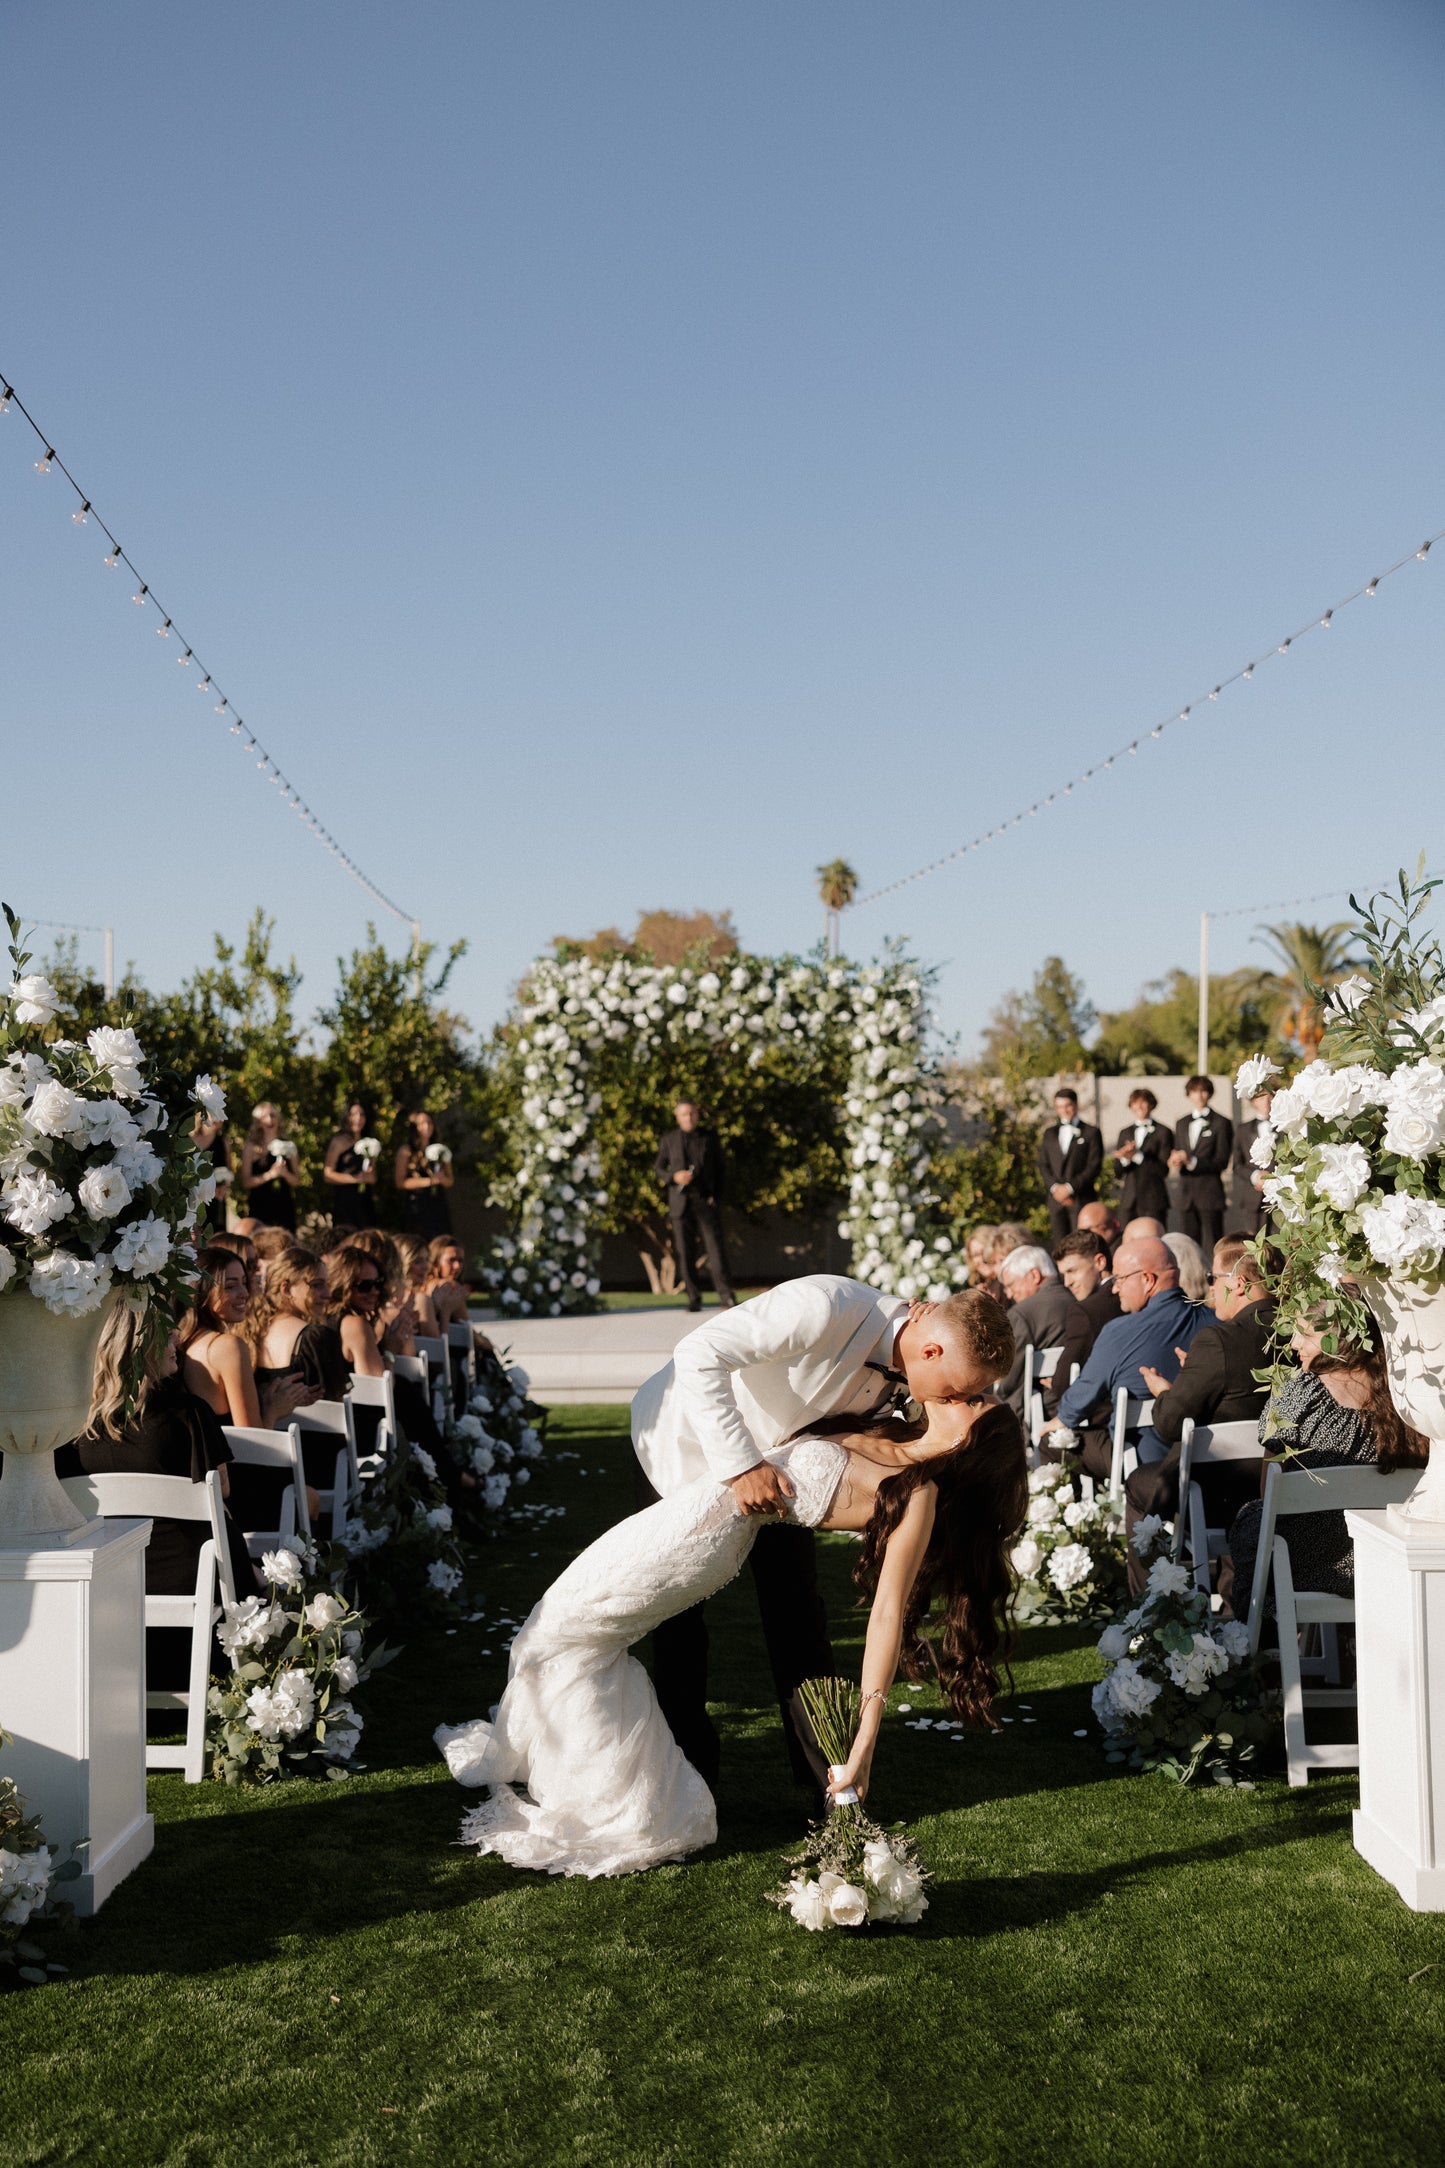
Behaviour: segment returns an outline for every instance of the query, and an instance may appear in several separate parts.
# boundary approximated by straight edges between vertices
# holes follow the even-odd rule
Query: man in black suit
[[[696,1281],[695,1256],[699,1236],[705,1250],[709,1271],[722,1308],[736,1304],[723,1243],[720,1215],[723,1174],[722,1157],[715,1130],[700,1125],[697,1103],[684,1098],[675,1105],[676,1127],[663,1135],[654,1168],[658,1179],[665,1184],[673,1247],[682,1277],[689,1311],[700,1311],[702,1298]]]
[[[1114,1155],[1120,1178],[1119,1215],[1124,1224],[1138,1217],[1156,1218],[1167,1226],[1169,1203],[1167,1180],[1173,1137],[1167,1128],[1153,1120],[1158,1100],[1150,1089],[1141,1086],[1131,1093],[1128,1102],[1130,1121],[1120,1132]]]
[[[1229,1216],[1232,1223],[1231,1230],[1252,1238],[1260,1232],[1267,1215],[1262,1192],[1265,1170],[1253,1165],[1251,1153],[1262,1126],[1268,1122],[1274,1094],[1267,1089],[1250,1099],[1253,1118],[1236,1125],[1231,1164],[1231,1200]]]
[[[1253,1373],[1269,1364],[1275,1305],[1242,1236],[1222,1238],[1213,1251],[1210,1292],[1217,1323],[1202,1327],[1189,1346],[1183,1366],[1173,1382],[1141,1365],[1141,1375],[1154,1396],[1152,1427],[1156,1438],[1170,1449],[1161,1460],[1137,1468],[1126,1480],[1126,1540],[1139,1516],[1153,1512],[1171,1520],[1179,1510],[1179,1473],[1183,1424],[1189,1416],[1199,1425],[1258,1419],[1267,1402],[1267,1388],[1257,1383]],[[1259,1494],[1259,1467],[1255,1461],[1202,1467],[1198,1473],[1212,1523],[1227,1525],[1240,1506]],[[1145,1577],[1131,1543],[1127,1544],[1133,1592],[1141,1593]]]
[[[1113,1288],[1110,1255],[1106,1240],[1102,1235],[1081,1228],[1054,1246],[1053,1255],[1062,1279],[1089,1321],[1088,1352],[1103,1326],[1122,1314],[1122,1306]]]
[[[1023,1387],[1026,1348],[1057,1346],[1063,1351],[1052,1379],[1040,1387],[1046,1415],[1052,1415],[1062,1392],[1070,1382],[1075,1365],[1083,1367],[1095,1335],[1084,1310],[1064,1282],[1048,1253],[1031,1244],[1013,1250],[997,1268],[1016,1352],[1012,1366],[995,1387],[996,1394],[1027,1424],[1029,1410],[1024,1406]]]
[[[1224,1197],[1222,1175],[1229,1163],[1233,1144],[1233,1124],[1210,1108],[1214,1085],[1207,1076],[1197,1075],[1189,1079],[1186,1088],[1192,1111],[1177,1123],[1168,1165],[1181,1176],[1181,1230],[1193,1238],[1206,1256],[1211,1255],[1223,1232]]]
[[[1080,1207],[1093,1200],[1103,1161],[1102,1135],[1098,1128],[1079,1119],[1077,1093],[1065,1087],[1054,1094],[1055,1121],[1044,1129],[1038,1149],[1038,1168],[1043,1179],[1054,1239],[1058,1240],[1075,1229]]]

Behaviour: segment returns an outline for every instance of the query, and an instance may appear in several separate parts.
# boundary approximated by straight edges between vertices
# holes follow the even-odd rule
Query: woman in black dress
[[[368,1134],[369,1120],[368,1109],[357,1099],[348,1104],[341,1128],[332,1136],[326,1151],[323,1173],[327,1205],[333,1225],[341,1230],[375,1226],[376,1222],[374,1195],[380,1146]],[[364,1143],[367,1150],[357,1150]]]
[[[218,1179],[217,1193],[203,1209],[199,1222],[199,1233],[203,1241],[226,1230],[226,1191],[234,1175],[224,1115],[218,1118],[208,1115],[204,1108],[198,1108],[193,1122],[192,1137],[198,1156],[209,1158],[212,1170]]]
[[[264,1101],[256,1106],[242,1152],[240,1182],[248,1215],[261,1223],[278,1226],[294,1232],[296,1221],[296,1192],[302,1180],[296,1146],[284,1133],[281,1115],[274,1103]]]
[[[410,1115],[408,1142],[398,1149],[395,1159],[394,1183],[403,1200],[402,1228],[428,1242],[452,1232],[448,1195],[454,1180],[451,1150],[437,1139],[435,1121],[430,1113],[422,1109]]]
[[[114,1307],[103,1330],[97,1354],[87,1431],[55,1456],[61,1477],[115,1472],[173,1475],[199,1484],[213,1468],[220,1470],[222,1493],[229,1498],[230,1449],[216,1413],[187,1389],[178,1373],[177,1337],[173,1332],[160,1357],[147,1357],[137,1410],[126,1418],[126,1368],[135,1355],[143,1324],[127,1303]],[[156,1518],[145,1555],[145,1592],[158,1595],[194,1593],[198,1555],[210,1532],[207,1523]],[[183,1689],[188,1681],[191,1635],[185,1628],[148,1628],[146,1639],[146,1688],[154,1691]],[[225,1527],[232,1575],[238,1601],[256,1590],[252,1563],[228,1508]]]
[[[1118,1218],[1125,1227],[1133,1218],[1152,1217],[1167,1225],[1169,1210],[1167,1175],[1173,1133],[1153,1119],[1158,1100],[1153,1092],[1142,1086],[1130,1094],[1128,1104],[1132,1119],[1120,1132],[1113,1155],[1120,1178]]]

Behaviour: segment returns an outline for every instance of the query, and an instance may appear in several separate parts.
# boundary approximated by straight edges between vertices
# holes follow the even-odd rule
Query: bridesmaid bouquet
[[[274,1160],[295,1162],[298,1157],[298,1149],[294,1142],[288,1138],[278,1137],[271,1140],[268,1146],[269,1156]]]
[[[916,1925],[929,1903],[923,1887],[929,1877],[910,1838],[900,1831],[886,1832],[866,1815],[856,1797],[846,1793],[831,1801],[822,1826],[813,1828],[803,1849],[787,1859],[794,1871],[784,1887],[767,1893],[769,1901],[787,1911],[805,1930],[818,1931],[833,1927],[856,1928],[875,1923]],[[860,1690],[849,1681],[830,1677],[804,1681],[798,1692],[816,1739],[831,1764],[831,1773],[846,1764],[861,1713]]]
[[[353,1147],[356,1156],[366,1164],[370,1165],[380,1158],[381,1150],[380,1141],[371,1136],[365,1135],[356,1140]]]
[[[434,1141],[425,1147],[424,1156],[428,1164],[434,1168],[449,1165],[453,1159],[451,1149],[444,1143]]]

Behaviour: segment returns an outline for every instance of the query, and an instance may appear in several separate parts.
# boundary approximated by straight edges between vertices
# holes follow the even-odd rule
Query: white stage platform
[[[677,1343],[687,1332],[719,1312],[710,1305],[697,1315],[676,1307],[637,1308],[574,1318],[512,1319],[472,1312],[507,1361],[526,1373],[530,1396],[544,1405],[595,1404],[628,1404],[643,1381],[668,1362]]]

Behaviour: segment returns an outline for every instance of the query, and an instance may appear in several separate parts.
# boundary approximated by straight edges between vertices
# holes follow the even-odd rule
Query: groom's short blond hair
[[[983,1288],[970,1288],[951,1294],[933,1307],[927,1323],[963,1345],[981,1368],[995,1377],[1002,1377],[1011,1367],[1015,1353],[1014,1337],[1004,1306]]]

